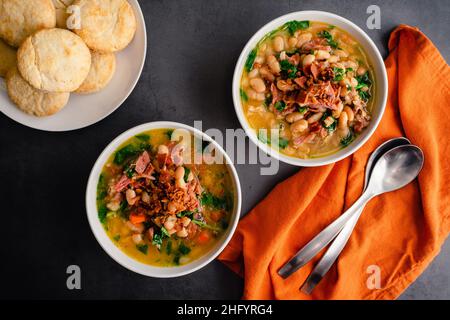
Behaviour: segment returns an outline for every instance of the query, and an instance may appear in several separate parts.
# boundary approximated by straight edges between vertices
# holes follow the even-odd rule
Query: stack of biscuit
[[[136,19],[132,8],[126,0],[0,0],[0,77],[5,77],[8,95],[18,108],[29,114],[40,117],[55,114],[67,104],[71,93],[85,94],[97,92],[105,88],[114,75],[116,63],[115,53],[127,47],[134,37],[136,30]],[[76,22],[75,27],[68,23],[71,18]]]

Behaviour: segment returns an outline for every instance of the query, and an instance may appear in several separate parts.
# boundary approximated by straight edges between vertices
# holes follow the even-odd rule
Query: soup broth
[[[196,260],[214,247],[227,228],[234,203],[232,181],[226,164],[216,163],[194,163],[194,157],[202,156],[202,150],[191,149],[187,154],[184,139],[174,139],[172,130],[162,129],[145,132],[130,139],[118,148],[105,165],[99,179],[97,193],[97,203],[99,218],[112,241],[127,255],[145,264],[166,267],[182,265]],[[190,136],[191,146],[194,146],[194,137]],[[190,162],[185,158],[190,156]]]
[[[347,146],[370,124],[375,84],[372,67],[361,45],[342,29],[321,22],[299,21],[291,21],[266,35],[251,52],[247,59],[241,79],[241,100],[245,115],[251,127],[256,130],[259,139],[289,156],[300,158],[322,157],[333,153]]]

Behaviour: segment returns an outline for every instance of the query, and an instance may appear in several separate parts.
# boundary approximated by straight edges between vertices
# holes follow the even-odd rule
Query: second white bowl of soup
[[[283,162],[301,166],[319,166],[335,162],[348,156],[360,148],[370,137],[376,129],[382,117],[386,105],[388,84],[383,60],[376,46],[363,30],[348,20],[334,14],[318,11],[303,11],[289,14],[274,20],[263,27],[248,42],[238,60],[233,79],[233,99],[238,118],[252,141],[265,151]]]
[[[133,128],[120,135],[105,149],[96,162],[89,178],[86,196],[86,204],[89,223],[97,240],[106,252],[116,261],[130,270],[148,276],[165,278],[185,275],[201,268],[214,259],[223,249],[231,238],[239,220],[241,204],[241,193],[239,181],[236,171],[230,159],[222,148],[211,138],[194,128],[182,124],[170,122],[153,122]]]

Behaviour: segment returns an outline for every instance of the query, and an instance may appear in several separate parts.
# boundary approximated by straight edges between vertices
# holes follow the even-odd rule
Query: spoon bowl
[[[405,186],[414,180],[422,169],[424,161],[424,156],[422,151],[419,147],[411,145],[404,145],[392,149],[384,154],[378,161],[374,167],[372,172],[367,191],[372,191],[374,196],[382,193],[394,191],[399,189]]]

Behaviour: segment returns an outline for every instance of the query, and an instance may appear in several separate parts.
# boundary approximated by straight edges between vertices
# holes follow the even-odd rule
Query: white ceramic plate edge
[[[141,76],[145,64],[147,52],[147,36],[146,25],[143,13],[137,0],[128,0],[135,9],[136,19],[142,26],[144,47],[143,52],[143,58],[138,68],[139,72],[134,80],[131,84],[129,89],[125,95],[116,103],[114,107],[95,118],[78,125],[71,126],[68,128],[57,128],[49,127],[44,124],[44,121],[48,121],[51,117],[47,117],[39,118],[25,114],[17,110],[12,111],[5,107],[0,108],[0,112],[12,120],[23,125],[37,130],[51,132],[67,132],[81,129],[92,125],[105,119],[120,107],[131,94],[135,88]],[[26,121],[27,117],[30,121]],[[136,42],[136,39],[132,40]],[[116,53],[120,55],[120,52]],[[73,97],[69,98],[73,100]]]

